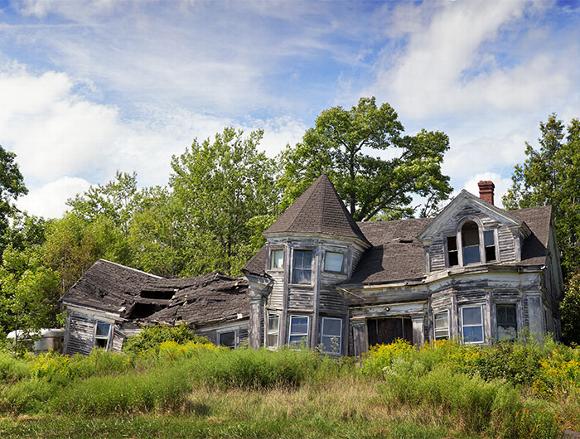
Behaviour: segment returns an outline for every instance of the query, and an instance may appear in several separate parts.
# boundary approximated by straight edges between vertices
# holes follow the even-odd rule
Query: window
[[[495,236],[495,232],[492,230],[485,230],[484,233],[485,257],[486,262],[496,261],[496,253]]]
[[[312,262],[312,250],[294,250],[293,255],[292,283],[297,284],[311,284]]]
[[[278,347],[279,327],[279,315],[275,314],[268,314],[268,321],[266,343],[266,347]]]
[[[270,255],[270,269],[275,270],[279,269],[283,269],[284,257],[284,250],[282,249],[272,249]]]
[[[449,311],[445,309],[445,311],[434,314],[434,336],[436,340],[443,339],[449,339]]]
[[[516,304],[496,304],[496,311],[497,335],[498,340],[515,340],[517,337],[517,319]]]
[[[341,273],[343,272],[343,263],[344,257],[343,253],[326,251],[325,255],[324,266],[324,271],[328,272]]]
[[[463,265],[466,265],[480,262],[479,233],[479,229],[476,223],[472,221],[467,221],[463,226],[461,231],[462,243]]]
[[[233,349],[237,346],[236,339],[236,332],[235,330],[233,331],[228,331],[220,332],[216,335],[218,335],[218,345],[224,346]]]
[[[111,328],[111,324],[103,322],[97,322],[95,328],[94,343],[94,347],[105,349],[108,349]]]
[[[324,353],[340,354],[342,345],[342,319],[336,318],[323,317],[322,320],[321,339],[322,349]]]
[[[298,316],[294,315],[290,317],[289,345],[295,345],[308,344],[309,324],[309,316]]]
[[[453,237],[448,237],[447,240],[448,261],[450,267],[459,265],[458,254],[457,243],[457,239],[454,235]]]
[[[484,342],[483,319],[482,306],[464,306],[462,309],[462,327],[463,343],[480,343]]]

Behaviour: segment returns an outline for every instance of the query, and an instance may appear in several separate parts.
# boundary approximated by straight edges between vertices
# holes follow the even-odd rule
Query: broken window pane
[[[232,349],[236,347],[236,336],[235,331],[227,331],[229,332],[225,332],[219,333],[218,338],[218,343],[219,345],[228,347]]]

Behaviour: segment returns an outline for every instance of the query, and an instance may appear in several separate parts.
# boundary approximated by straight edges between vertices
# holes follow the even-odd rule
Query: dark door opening
[[[380,344],[388,344],[393,342],[397,339],[403,339],[409,341],[412,345],[413,341],[412,322],[411,318],[405,317],[400,317],[396,318],[385,318],[367,319],[368,336],[369,346]]]

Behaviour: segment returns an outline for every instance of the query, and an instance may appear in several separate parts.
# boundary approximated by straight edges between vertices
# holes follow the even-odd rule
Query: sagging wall
[[[125,336],[121,329],[118,315],[111,314],[89,309],[67,307],[67,314],[65,331],[64,346],[63,350],[65,354],[73,354],[78,353],[87,355],[91,352],[95,344],[95,334],[97,322],[107,323],[111,325],[111,330],[109,337],[108,350],[113,351],[121,351]]]

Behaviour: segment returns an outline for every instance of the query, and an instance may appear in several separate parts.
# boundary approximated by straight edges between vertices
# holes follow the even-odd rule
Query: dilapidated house
[[[216,273],[191,279],[165,279],[105,261],[97,261],[63,298],[68,314],[65,341],[65,352],[89,352],[95,345],[118,350],[123,340],[144,324],[185,322],[217,343],[234,347],[247,340],[250,346],[274,349],[286,345],[305,345],[333,355],[361,355],[372,345],[403,338],[417,345],[436,339],[455,338],[464,343],[489,344],[496,340],[516,338],[523,331],[539,335],[550,332],[559,337],[558,303],[562,292],[562,278],[550,207],[506,211],[493,205],[493,182],[479,182],[480,197],[463,190],[435,218],[355,223],[329,179],[323,175],[291,205],[265,233],[267,243],[246,265],[243,278],[230,278]]]

